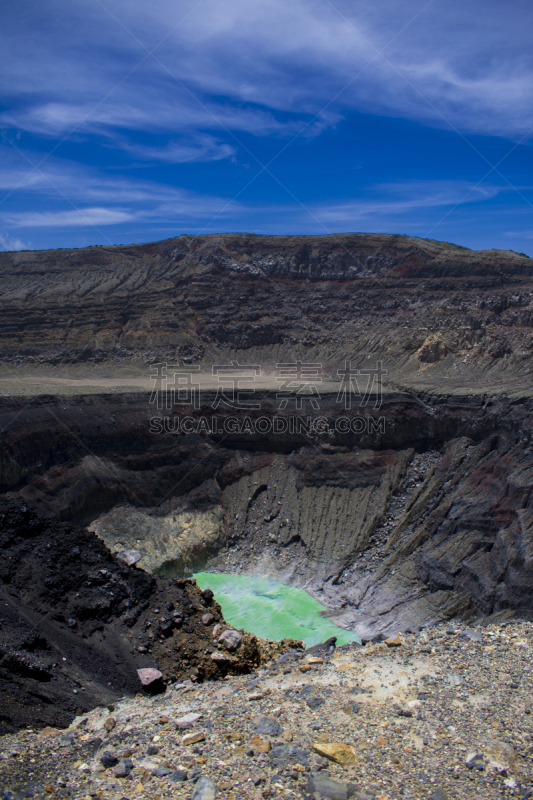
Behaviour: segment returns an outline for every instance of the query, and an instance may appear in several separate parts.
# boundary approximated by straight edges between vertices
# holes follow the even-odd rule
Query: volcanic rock
[[[353,784],[333,778],[318,774],[310,776],[305,790],[312,796],[316,795],[327,800],[346,800],[352,796],[355,792],[356,788]]]
[[[238,649],[242,642],[242,635],[236,631],[231,629],[228,629],[221,634],[218,638],[218,642],[222,644],[225,648],[231,652],[233,652]]]
[[[129,567],[139,562],[143,557],[143,553],[138,550],[126,550],[124,551],[120,551],[116,553],[116,557],[121,560],[125,562]]]
[[[234,672],[248,672],[258,667],[263,659],[263,641],[242,632],[238,652],[229,654],[222,667],[212,659],[213,641],[210,630],[202,624],[202,595],[195,582],[155,577],[116,558],[95,534],[67,523],[41,518],[19,502],[0,496],[0,597],[2,601],[0,668],[1,732],[5,733],[20,727],[67,726],[74,716],[99,705],[108,706],[124,695],[134,696],[139,690],[139,680],[149,682],[146,688],[158,683],[154,678],[162,675],[166,682],[187,679],[203,680]],[[153,609],[168,605],[184,610],[183,624],[167,637],[149,636],[156,620]],[[264,658],[268,658],[296,645],[291,641],[283,644],[269,643]],[[115,717],[108,716],[104,729],[110,734],[116,725]],[[219,605],[212,599],[211,606],[224,624]],[[140,640],[149,643],[141,654],[136,643]],[[67,623],[72,616],[79,621],[74,628]]]
[[[145,687],[149,686],[155,682],[161,680],[163,676],[161,672],[157,669],[153,668],[142,668],[137,670],[137,673],[142,684]]]
[[[455,377],[459,364],[469,378],[486,380],[487,372],[496,378],[502,371],[517,374],[531,364],[530,339],[533,263],[527,256],[509,251],[473,251],[449,243],[406,236],[352,233],[339,235],[297,237],[238,234],[183,236],[148,244],[0,254],[0,357],[15,367],[23,360],[36,364],[130,363],[136,359],[154,363],[184,359],[189,363],[231,358],[237,350],[246,353],[246,364],[291,361],[293,351],[312,354],[319,347],[321,362],[341,364],[345,355],[368,352],[368,331],[372,330],[372,349],[381,355],[390,380],[423,375]]]
[[[336,742],[316,742],[311,745],[317,753],[343,766],[353,766],[361,760],[360,756],[352,745]]]

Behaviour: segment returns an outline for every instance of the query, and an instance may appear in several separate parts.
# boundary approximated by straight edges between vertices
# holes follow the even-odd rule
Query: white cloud
[[[214,161],[232,157],[236,152],[235,148],[208,135],[199,135],[190,140],[172,141],[164,146],[149,146],[136,143],[124,142],[123,147],[132,155],[145,161],[160,161],[172,163],[183,163],[193,161]]]
[[[11,191],[17,189],[31,197],[44,197],[48,204],[54,199],[59,200],[64,207],[65,199],[77,205],[90,204],[120,204],[121,208],[137,206],[141,209],[154,207],[154,204],[171,203],[177,200],[194,204],[196,198],[206,196],[155,181],[135,179],[125,175],[109,175],[102,171],[70,161],[52,156],[39,166],[40,157],[38,153],[27,151],[28,162],[8,147],[4,147],[0,145],[0,189]],[[210,204],[216,198],[221,204],[224,199],[209,197]]]
[[[485,202],[510,189],[486,183],[476,186],[462,180],[410,181],[376,184],[358,189],[357,198],[325,203],[308,203],[308,212],[295,204],[249,204],[245,206],[224,196],[200,193],[154,181],[141,180],[127,175],[112,176],[53,156],[37,171],[28,176],[28,168],[11,149],[0,147],[0,188],[8,191],[19,187],[26,210],[8,213],[0,204],[0,218],[6,228],[41,228],[111,226],[130,222],[153,225],[157,223],[190,224],[196,219],[200,227],[213,223],[216,229],[230,224],[235,230],[246,226],[251,218],[277,219],[277,224],[305,226],[311,221],[320,230],[321,224],[324,230],[355,229],[362,226],[378,227],[403,218],[404,223],[411,213],[423,214],[426,209]],[[38,154],[28,153],[29,161],[37,162]],[[69,201],[79,210],[64,208]],[[207,148],[213,144],[207,139],[203,144]]]
[[[0,250],[5,251],[16,251],[21,250],[30,249],[30,243],[26,243],[17,237],[14,237],[8,234],[0,234]]]
[[[97,3],[87,5],[51,0],[46,11],[39,9],[21,25],[19,5],[4,9],[6,20],[0,38],[4,61],[10,65],[9,93],[17,103],[0,118],[7,124],[55,137],[80,124],[78,131],[154,130],[172,134],[194,129],[248,131],[258,135],[271,134],[291,135],[315,114],[320,116],[309,135],[338,120],[348,108],[456,126],[462,130],[520,137],[533,126],[533,63],[529,37],[533,8],[530,3],[517,0],[507,8],[497,0],[450,0],[445,4],[434,2],[421,12],[425,0],[380,0],[374,4],[337,0],[334,5],[296,0],[206,0],[194,11],[194,0],[177,4],[172,0],[107,0],[106,6],[150,51],[183,19],[187,17],[154,53],[179,83],[151,57],[145,59],[147,51]],[[322,108],[360,72],[325,114]]]
[[[507,231],[503,233],[504,236],[509,237],[527,239],[533,239],[533,230],[524,230],[522,231]]]
[[[420,181],[409,181],[392,184],[381,184],[370,187],[364,199],[324,205],[313,208],[313,213],[323,224],[345,224],[352,225],[358,220],[365,220],[369,217],[381,217],[391,215],[399,215],[416,210],[420,211],[429,207],[443,207],[483,201],[492,199],[501,191],[501,187],[485,184],[472,189],[472,185],[465,181],[435,181],[430,184]]]
[[[228,103],[216,103],[204,97],[199,105],[182,88],[166,87],[166,92],[160,84],[155,91],[142,94],[135,86],[126,88],[98,106],[99,98],[87,103],[54,102],[30,104],[23,108],[0,114],[0,124],[43,135],[60,137],[73,131],[76,139],[83,134],[98,134],[111,137],[120,147],[126,140],[115,136],[115,131],[138,131],[178,133],[189,133],[199,128],[240,131],[245,131],[261,135],[276,133],[295,133],[299,127],[295,122],[285,123],[277,120],[271,112],[260,109],[250,109],[236,108]],[[169,81],[157,81],[163,85]]]
[[[157,220],[174,223],[179,220],[204,220],[246,213],[242,206],[221,196],[197,193],[186,189],[124,176],[110,176],[95,169],[86,168],[71,162],[51,157],[41,168],[28,175],[31,168],[18,162],[10,149],[0,147],[0,164],[5,165],[0,171],[0,188],[7,191],[18,189],[18,195],[22,194],[26,210],[7,212],[0,203],[0,219],[7,228],[36,228],[104,226],[117,225],[131,221],[152,223]],[[38,155],[33,153],[28,155],[33,163],[38,163]],[[74,207],[64,209],[69,202]]]
[[[116,209],[97,207],[90,207],[67,211],[38,211],[16,212],[2,215],[5,223],[10,226],[18,228],[77,227],[113,225],[134,219],[134,214]]]

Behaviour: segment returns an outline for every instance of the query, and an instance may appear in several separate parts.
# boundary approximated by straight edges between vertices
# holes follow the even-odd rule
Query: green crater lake
[[[234,575],[219,573],[198,572],[194,576],[201,589],[211,589],[222,609],[226,622],[237,628],[242,628],[259,636],[274,640],[285,638],[303,639],[307,647],[336,636],[338,645],[360,640],[354,633],[338,627],[319,614],[325,608],[303,590],[264,578],[252,575]]]

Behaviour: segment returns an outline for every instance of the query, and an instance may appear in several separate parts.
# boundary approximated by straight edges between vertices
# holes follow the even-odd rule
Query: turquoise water
[[[209,588],[215,593],[215,598],[221,605],[225,620],[236,628],[242,628],[257,635],[273,640],[285,638],[303,639],[308,646],[327,640],[332,636],[337,636],[337,646],[360,639],[353,633],[337,627],[329,619],[319,616],[324,607],[303,590],[257,576],[201,572],[194,575],[201,589]]]

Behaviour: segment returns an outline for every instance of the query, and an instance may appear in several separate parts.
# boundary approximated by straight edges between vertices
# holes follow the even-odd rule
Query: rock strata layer
[[[362,364],[368,352],[382,359],[391,380],[475,383],[516,380],[523,383],[533,357],[533,261],[511,251],[473,251],[445,243],[404,236],[357,234],[305,237],[263,236],[227,234],[181,237],[143,245],[0,253],[0,358],[11,365],[81,365],[156,362],[180,358],[209,364],[240,355],[249,364],[293,361],[297,352],[303,361],[321,361],[334,373],[346,358]]]
[[[381,429],[358,434],[335,431],[335,394],[325,395],[321,414],[331,428],[322,433],[270,435],[233,434],[224,436],[151,432],[150,421],[153,411],[146,394],[97,395],[67,398],[39,397],[29,403],[17,397],[0,404],[0,422],[4,431],[0,455],[3,490],[42,514],[88,524],[118,556],[162,575],[186,576],[205,567],[230,572],[253,572],[304,587],[326,605],[336,621],[368,639],[433,623],[440,619],[509,610],[527,617],[533,613],[533,574],[528,554],[531,547],[533,488],[533,401],[527,397],[410,395],[395,392],[383,397]],[[262,393],[262,414],[275,414],[274,393]],[[200,419],[204,410],[189,409],[189,415]]]

